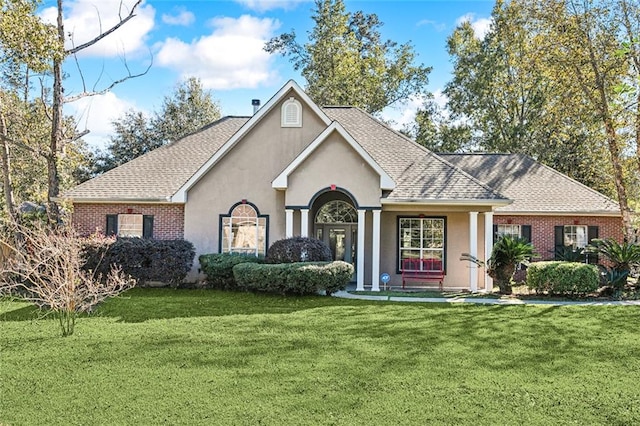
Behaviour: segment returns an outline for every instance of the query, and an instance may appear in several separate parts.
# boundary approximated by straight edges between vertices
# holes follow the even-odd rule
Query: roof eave
[[[445,205],[468,206],[484,206],[499,207],[511,204],[514,200],[504,199],[428,199],[384,199],[380,200],[382,205],[419,205],[432,206],[436,205],[440,206]]]
[[[621,217],[620,211],[600,210],[578,211],[518,211],[500,210],[496,210],[494,214],[505,216],[598,216]]]
[[[70,202],[74,204],[123,204],[127,203],[146,204],[181,204],[171,200],[173,199],[169,196],[162,198],[122,198],[118,197],[114,198],[90,198],[58,197],[52,198],[53,201],[58,202]]]

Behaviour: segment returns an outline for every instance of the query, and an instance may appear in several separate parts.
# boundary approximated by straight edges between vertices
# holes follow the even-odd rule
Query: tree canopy
[[[482,38],[477,38],[469,22],[459,25],[448,39],[448,49],[454,65],[453,77],[444,90],[448,101],[445,115],[428,102],[417,116],[414,134],[425,146],[454,151],[474,151],[524,153],[592,187],[616,198],[620,204],[627,235],[631,235],[632,230],[628,208],[628,191],[637,172],[630,174],[629,161],[631,153],[636,152],[640,133],[640,98],[637,91],[640,66],[637,32],[640,26],[640,7],[637,2],[622,0],[603,2],[588,0],[556,0],[541,2],[534,0],[498,0],[493,10],[491,30]],[[451,134],[467,139],[451,144]]]
[[[112,122],[114,131],[106,151],[98,154],[98,162],[96,173],[104,172],[146,153],[163,145],[177,140],[220,118],[220,108],[217,102],[213,99],[211,91],[205,90],[199,79],[192,77],[176,85],[172,93],[164,97],[160,111],[154,112],[150,118],[140,111],[130,110]]]
[[[346,10],[343,0],[316,0],[312,18],[315,24],[309,33],[307,42],[301,45],[293,30],[273,38],[266,43],[265,50],[270,53],[279,53],[290,59],[296,70],[300,70],[307,83],[306,91],[315,102],[321,105],[346,105],[357,106],[370,113],[376,114],[386,107],[419,94],[425,94],[431,68],[423,65],[415,65],[416,53],[410,43],[400,44],[390,40],[383,41],[380,32],[382,24],[376,14],[366,14],[361,11],[351,13]]]

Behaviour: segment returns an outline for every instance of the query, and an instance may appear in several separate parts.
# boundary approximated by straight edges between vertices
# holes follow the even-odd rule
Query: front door
[[[356,244],[357,240],[357,225],[325,224],[317,226],[317,238],[323,240],[331,249],[333,260],[341,260],[356,266],[357,250]]]

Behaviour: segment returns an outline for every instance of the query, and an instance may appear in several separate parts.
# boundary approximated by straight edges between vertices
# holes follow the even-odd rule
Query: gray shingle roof
[[[386,198],[391,201],[448,200],[466,200],[470,201],[491,200],[507,201],[503,195],[404,136],[378,121],[360,109],[351,107],[326,107],[322,109],[332,120],[338,121],[390,176],[396,183],[396,187]]]
[[[75,187],[65,193],[62,197],[77,200],[167,200],[250,118],[247,117],[224,117],[192,134],[170,144],[161,147]]]
[[[542,212],[565,213],[619,213],[619,206],[615,201],[551,168],[543,165],[523,154],[438,154],[443,158],[462,169],[506,196],[514,200],[512,204],[496,209],[500,212]]]

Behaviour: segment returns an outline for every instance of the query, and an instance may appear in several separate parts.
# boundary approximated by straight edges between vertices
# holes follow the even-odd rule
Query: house
[[[484,259],[490,252],[495,234],[515,234],[529,237],[540,253],[550,258],[557,243],[582,246],[592,237],[623,237],[619,207],[614,201],[569,178],[522,155],[436,155],[356,107],[321,107],[315,104],[294,81],[290,81],[250,117],[225,117],[180,140],[159,148],[70,190],[61,197],[73,203],[73,225],[83,235],[96,232],[161,239],[185,238],[195,245],[197,253],[240,252],[262,255],[273,241],[292,236],[312,236],[328,242],[335,257],[355,264],[357,288],[378,290],[380,273],[390,273],[390,284],[400,285],[404,259],[428,259],[443,270],[445,289],[491,290],[492,282],[478,266],[459,260],[463,252]],[[189,278],[197,279],[197,262]]]

